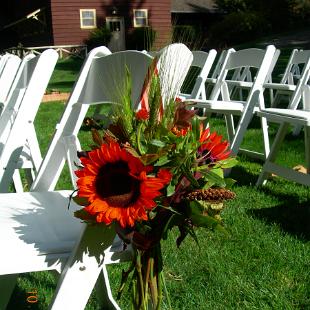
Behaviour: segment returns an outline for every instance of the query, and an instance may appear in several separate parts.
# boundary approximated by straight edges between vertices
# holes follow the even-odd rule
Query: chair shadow
[[[231,178],[237,181],[237,184],[243,186],[248,186],[253,185],[256,183],[258,176],[257,174],[252,173],[241,166],[236,166],[234,167],[233,167],[229,176],[229,178]]]
[[[44,290],[48,288],[54,291],[56,287],[56,280],[53,281],[44,276],[44,282],[42,282],[42,279],[39,279],[32,274],[26,273],[18,276],[22,278],[28,283],[33,284],[33,287],[26,288],[21,286],[17,284],[15,287],[9,302],[6,309],[9,310],[25,309],[29,309],[33,310],[40,309],[47,307],[47,298],[44,293]],[[26,299],[31,295],[28,291],[34,291],[35,289],[37,292],[37,302],[30,302]]]
[[[290,235],[294,236],[303,241],[310,241],[310,202],[301,203],[292,203],[292,201],[288,201],[281,204],[270,208],[256,209],[251,209],[246,211],[251,215],[269,224],[278,224],[281,229],[285,232],[289,233]]]
[[[48,86],[51,89],[57,89],[55,90],[64,89],[71,89],[73,87],[74,83],[73,79],[72,81],[63,81],[59,82],[51,81]]]
[[[306,202],[300,202],[300,197],[296,194],[292,193],[274,192],[271,188],[265,187],[257,187],[257,190],[262,192],[266,195],[276,197],[280,201],[278,205],[272,207],[259,209],[248,209],[246,212],[250,215],[269,224],[278,224],[282,230],[296,237],[301,240],[306,241],[310,241],[310,201],[309,197]],[[233,168],[229,177],[237,180],[238,186],[254,186],[257,180],[258,175],[250,172],[240,166],[237,166]]]

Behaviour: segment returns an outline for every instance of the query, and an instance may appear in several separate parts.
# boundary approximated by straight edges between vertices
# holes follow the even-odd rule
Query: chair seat
[[[73,212],[81,208],[71,200],[69,211],[68,208],[69,196],[73,191],[61,191],[57,192],[33,192],[16,194],[16,193],[0,194],[0,237],[1,255],[0,274],[5,274],[61,268],[61,262],[58,258],[66,258],[70,253],[84,226],[81,221],[73,216]],[[52,208],[44,208],[45,205],[52,205]]]
[[[215,84],[217,81],[217,79],[215,78],[207,78],[206,81],[208,83]]]
[[[296,85],[289,84],[273,83],[265,83],[264,86],[264,88],[269,89],[279,90],[286,91],[293,91],[291,92],[295,91],[296,87]]]
[[[257,112],[258,115],[265,117],[269,120],[276,122],[282,123],[284,121],[295,124],[305,125],[306,126],[310,126],[310,111],[299,110],[291,109],[269,108],[266,108]]]
[[[236,86],[238,87],[250,89],[253,85],[253,82],[242,81],[232,80],[226,80],[226,83],[232,86]]]
[[[85,226],[80,219],[74,217],[73,212],[82,208],[71,200],[68,210],[69,201],[69,197],[72,191],[68,190],[45,192],[5,193],[0,195],[0,246],[1,250],[0,259],[0,275],[46,270],[56,270],[61,271],[63,266],[73,249]],[[129,260],[132,255],[130,246],[124,251],[122,242],[117,236],[110,249],[105,252],[105,263],[108,264]],[[42,206],[54,206],[46,208]]]
[[[220,112],[224,113],[235,112],[241,113],[243,111],[244,107],[244,102],[240,101],[226,101],[206,100],[200,100],[196,99],[191,102],[195,102],[195,107],[203,108],[207,110],[211,110],[216,113],[217,111]]]

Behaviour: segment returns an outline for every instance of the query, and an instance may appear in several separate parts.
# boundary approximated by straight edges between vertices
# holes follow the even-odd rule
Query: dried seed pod
[[[222,201],[231,199],[235,198],[235,193],[227,189],[223,188],[210,188],[206,189],[198,189],[191,192],[186,195],[185,198],[191,201],[194,200],[202,201],[217,202],[222,202]]]

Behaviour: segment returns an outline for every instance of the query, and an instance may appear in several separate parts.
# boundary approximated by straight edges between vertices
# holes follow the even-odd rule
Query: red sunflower
[[[108,144],[104,144],[98,149],[89,152],[87,157],[82,157],[81,160],[84,167],[82,169],[75,172],[78,178],[77,184],[78,188],[78,196],[87,198],[89,205],[84,208],[89,214],[95,216],[97,222],[102,222],[109,224],[113,221],[118,221],[122,227],[134,226],[135,221],[148,220],[147,211],[156,207],[155,198],[161,195],[160,190],[171,181],[171,172],[161,173],[156,177],[148,176],[149,167],[144,166],[141,161],[122,148],[115,141]]]
[[[208,158],[213,162],[215,161],[227,159],[231,153],[229,149],[229,144],[227,140],[222,141],[222,136],[216,134],[218,133],[214,132],[210,134],[210,131],[208,127],[205,131],[201,130],[200,136],[200,140],[199,141],[201,144],[199,151],[203,153],[203,158]]]

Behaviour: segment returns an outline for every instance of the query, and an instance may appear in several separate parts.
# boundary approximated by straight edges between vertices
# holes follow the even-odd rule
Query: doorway
[[[110,41],[108,45],[109,49],[113,52],[124,50],[125,50],[125,37],[124,18],[122,17],[107,17],[106,19],[106,23],[107,27],[111,32],[112,36]]]

